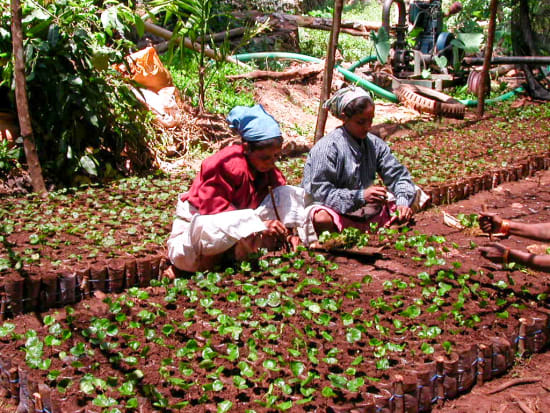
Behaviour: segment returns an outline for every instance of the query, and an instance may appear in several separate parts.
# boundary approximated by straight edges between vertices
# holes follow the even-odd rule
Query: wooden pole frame
[[[485,93],[488,84],[490,85],[489,71],[490,67],[493,49],[494,38],[496,23],[496,16],[498,4],[498,0],[491,0],[490,7],[490,16],[487,39],[487,43],[485,51],[484,61],[481,73],[481,80],[477,92],[478,98],[477,115],[480,119],[484,115],[485,97]]]
[[[335,0],[332,26],[329,43],[327,47],[327,57],[325,63],[324,73],[319,105],[318,115],[314,137],[314,141],[317,142],[324,134],[325,127],[328,114],[328,110],[323,107],[324,102],[327,100],[330,94],[331,90],[336,50],[338,43],[338,39],[340,31],[342,11],[343,11],[343,0]]]

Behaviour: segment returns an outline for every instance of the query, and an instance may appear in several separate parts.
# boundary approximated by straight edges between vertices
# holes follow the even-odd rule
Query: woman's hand
[[[494,213],[481,212],[479,218],[479,225],[482,230],[486,233],[496,233],[500,231],[503,219]]]
[[[370,186],[364,190],[363,194],[364,198],[367,203],[382,203],[386,202],[387,196],[387,192],[385,187],[379,186]]]
[[[499,243],[494,243],[488,245],[484,247],[480,247],[479,250],[482,256],[487,259],[495,263],[506,263],[509,253],[510,249],[507,247]]]
[[[412,218],[413,212],[411,208],[407,206],[402,205],[398,205],[397,207],[398,217],[398,221],[402,223],[407,222]]]
[[[284,224],[281,221],[277,220],[268,220],[264,221],[264,223],[267,227],[267,229],[263,231],[263,234],[271,236],[282,236],[287,235],[288,231]]]
[[[392,215],[390,220],[385,226],[389,227],[397,221],[400,224],[408,222],[412,217],[413,213],[412,209],[407,206],[406,206],[401,205],[396,207],[396,212]]]

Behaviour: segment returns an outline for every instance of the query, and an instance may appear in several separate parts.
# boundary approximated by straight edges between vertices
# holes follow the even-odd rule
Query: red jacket
[[[285,185],[286,181],[279,168],[275,168],[265,173],[253,172],[244,154],[242,145],[233,145],[224,148],[217,153],[209,157],[202,162],[200,173],[195,179],[189,191],[181,195],[181,201],[188,201],[199,210],[201,215],[209,215],[227,211],[251,208],[255,209],[268,194],[268,186],[274,187]]]

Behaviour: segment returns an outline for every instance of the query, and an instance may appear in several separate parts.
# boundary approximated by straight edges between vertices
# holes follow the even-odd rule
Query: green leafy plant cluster
[[[127,178],[116,181],[107,186],[96,185],[79,188],[67,188],[49,193],[47,198],[32,196],[17,198],[9,198],[0,208],[3,220],[0,226],[0,274],[12,270],[18,271],[27,266],[52,265],[57,268],[62,262],[66,264],[106,257],[120,256],[126,254],[138,254],[157,249],[164,243],[169,233],[173,217],[173,204],[178,194],[190,184],[178,177],[166,178],[149,176],[142,178]],[[63,261],[56,257],[59,251],[65,248],[71,248],[72,252]],[[17,243],[12,241],[14,234],[25,234]]]
[[[121,61],[133,45],[132,36],[143,34],[143,23],[132,7],[132,2],[111,1],[107,3],[86,0],[77,3],[65,0],[53,1],[22,1],[27,90],[34,134],[43,169],[48,174],[68,183],[75,174],[85,174],[91,177],[112,177],[117,169],[122,171],[147,167],[149,162],[144,142],[153,134],[149,117],[119,74],[111,68],[110,64]],[[12,89],[11,102],[13,110],[13,67],[10,25],[11,19],[9,1],[0,0],[0,57],[4,62],[0,87]]]
[[[289,410],[303,406],[307,409],[342,402],[345,397],[358,397],[381,380],[387,379],[389,369],[419,354],[427,361],[432,354],[452,351],[457,337],[467,334],[469,329],[493,326],[493,312],[499,320],[519,318],[535,298],[530,293],[513,289],[515,282],[511,274],[506,281],[474,270],[460,271],[460,263],[443,264],[412,275],[396,273],[379,285],[368,274],[352,280],[338,272],[338,266],[321,254],[301,249],[297,252],[260,257],[220,272],[198,272],[185,278],[152,280],[152,289],[129,288],[124,294],[104,298],[101,311],[88,311],[85,302],[77,312],[68,306],[60,317],[52,312],[44,317],[42,327],[21,332],[10,321],[0,326],[0,339],[3,343],[19,341],[19,360],[61,394],[77,389],[80,402],[113,409],[135,409],[139,393],[143,402],[158,408],[179,409],[206,405],[214,400],[218,411],[227,411],[237,402],[235,394],[254,395],[241,400],[243,408]],[[441,257],[446,247],[444,238],[408,231],[387,230],[378,234],[391,240],[391,244],[412,254],[417,250],[420,258]]]
[[[18,161],[21,155],[21,148],[17,146],[13,146],[9,143],[7,139],[2,139],[4,140],[0,140],[0,177],[8,172],[13,169],[18,167],[19,163]]]
[[[505,167],[529,155],[546,151],[550,141],[548,130],[535,126],[547,121],[550,108],[550,104],[546,104],[524,108],[513,108],[510,102],[503,102],[490,109],[495,114],[495,118],[488,127],[483,129],[450,127],[448,131],[438,130],[437,134],[432,134],[433,124],[423,123],[412,126],[417,136],[406,136],[398,138],[391,143],[395,155],[409,169],[417,184],[422,185],[441,182],[450,182],[466,177],[481,174],[495,168]],[[528,125],[523,119],[541,120]]]
[[[335,247],[346,248],[350,248],[355,247],[360,248],[368,245],[369,241],[369,234],[360,230],[360,229],[353,227],[344,228],[341,233],[331,233],[327,231],[323,232],[319,237],[319,242],[325,245],[329,245]]]

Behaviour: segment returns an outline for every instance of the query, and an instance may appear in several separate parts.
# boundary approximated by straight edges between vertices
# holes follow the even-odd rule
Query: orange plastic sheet
[[[154,113],[156,121],[161,125],[168,128],[177,126],[181,121],[181,112],[178,105],[179,97],[178,90],[173,85],[171,75],[161,61],[154,47],[148,47],[126,57],[127,65],[117,65],[115,68],[124,75],[137,83],[142,87],[133,90],[137,98]]]

